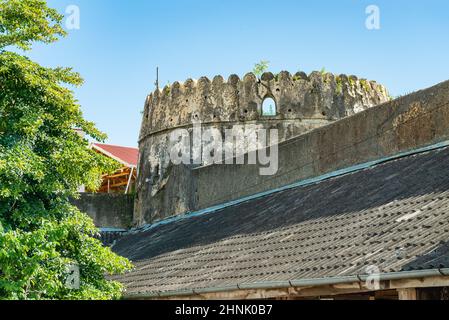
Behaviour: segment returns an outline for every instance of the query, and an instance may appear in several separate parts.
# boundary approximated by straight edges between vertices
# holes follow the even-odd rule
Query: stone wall
[[[132,225],[134,206],[134,195],[114,194],[97,194],[81,193],[79,199],[72,200],[72,204],[78,207],[83,212],[89,215],[93,219],[96,226],[100,228],[127,229],[131,227]]]
[[[262,192],[359,164],[449,140],[449,81],[428,89],[411,94],[388,103],[383,104],[298,137],[279,145],[279,159],[280,169],[275,176],[260,176],[258,165],[231,166],[221,165],[214,165],[193,169],[192,176],[196,186],[191,196],[195,201],[190,210],[194,211]]]
[[[309,119],[331,121],[353,114],[388,100],[388,95],[385,87],[375,82],[344,75],[337,76],[327,73],[313,72],[308,76],[304,73],[298,73],[294,76],[284,71],[275,76],[271,73],[265,73],[259,81],[252,73],[247,74],[241,81],[237,75],[231,75],[227,82],[221,76],[217,76],[211,81],[205,77],[201,78],[197,81],[190,79],[183,84],[176,82],[170,86],[166,86],[162,91],[158,90],[148,96],[146,101],[140,138],[141,141],[151,135],[178,127],[187,126],[191,124],[193,120],[200,121],[204,124],[209,123],[252,121],[264,120],[260,110],[262,101],[267,97],[272,97],[278,103],[278,111],[273,120],[305,120]]]
[[[195,195],[197,180],[192,178],[190,170],[196,166],[178,167],[171,166],[168,153],[169,135],[175,129],[186,128],[192,136],[192,123],[201,123],[203,129],[216,128],[224,135],[224,131],[236,125],[256,125],[261,128],[278,130],[280,141],[286,141],[292,138],[387,101],[389,97],[385,88],[375,82],[344,75],[337,76],[313,71],[309,76],[303,73],[292,75],[286,71],[276,75],[265,73],[259,81],[253,74],[247,74],[242,80],[234,74],[226,81],[219,75],[211,81],[204,77],[197,81],[189,80],[182,84],[177,82],[149,95],[145,104],[139,144],[140,153],[139,174],[137,185],[137,196],[134,223],[139,225],[188,211],[196,207],[197,202],[205,202]],[[276,116],[262,116],[262,103],[268,96],[276,101]],[[225,184],[221,188],[233,188],[232,184]],[[227,181],[227,177],[221,177]]]

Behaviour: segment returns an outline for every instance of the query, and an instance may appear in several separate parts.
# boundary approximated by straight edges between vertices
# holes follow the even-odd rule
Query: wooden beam
[[[130,170],[130,168],[128,167],[123,167],[119,169],[118,169],[113,173],[116,174],[122,173],[126,171],[129,172]],[[110,175],[107,173],[104,174],[102,174],[102,177],[106,177]]]
[[[175,296],[162,298],[166,300],[204,300],[202,299],[211,300],[258,299],[302,299],[307,298],[320,299],[320,297],[335,297],[339,295],[362,294],[377,292],[373,296],[380,299],[387,298],[387,292],[389,299],[397,299],[398,295],[401,300],[415,300],[419,298],[417,288],[448,287],[449,277],[438,276],[440,277],[432,277],[416,279],[390,280],[379,281],[380,290],[374,291],[366,287],[364,283],[356,282],[341,284],[315,286],[269,289],[254,289],[232,290],[226,292],[206,293],[197,294],[190,296]],[[379,292],[386,291],[383,295]]]
[[[106,178],[111,179],[117,178],[124,177],[129,175],[129,172],[125,172],[121,173],[112,175],[108,175],[104,177]]]
[[[129,177],[126,187],[125,194],[128,194],[128,190],[129,191],[133,176],[134,168],[132,168]]]
[[[391,288],[399,289],[416,288],[420,288],[441,287],[445,287],[449,286],[449,277],[437,276],[433,276],[435,277],[419,278],[413,279],[391,280],[390,283]]]
[[[397,290],[398,292],[399,300],[407,300],[405,301],[417,300],[417,290],[414,288],[407,288],[403,289],[399,289]]]
[[[311,298],[320,299],[320,297],[334,296],[338,295],[364,293],[371,292],[367,289],[362,289],[358,283],[354,283],[346,285],[333,285],[319,286],[272,289],[258,289],[236,290],[232,290],[227,292],[207,293],[189,296],[168,297],[162,299],[169,300],[249,300],[272,299],[292,299]]]
[[[398,300],[398,294],[397,290],[383,290],[381,291],[375,291],[373,299],[376,300]]]
[[[127,181],[123,181],[125,182],[116,183],[112,185],[111,184],[111,188],[121,187],[122,186],[126,186],[128,182]]]

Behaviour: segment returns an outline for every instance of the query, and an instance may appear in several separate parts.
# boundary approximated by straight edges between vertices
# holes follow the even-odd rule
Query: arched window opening
[[[265,98],[262,104],[262,115],[265,116],[276,116],[277,114],[277,112],[276,103],[274,99],[270,97],[266,97],[268,98]]]

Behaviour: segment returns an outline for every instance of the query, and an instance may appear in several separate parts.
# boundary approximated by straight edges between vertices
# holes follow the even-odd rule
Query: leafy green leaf
[[[17,53],[7,51],[5,47],[12,46],[29,50],[33,42],[51,43],[64,34],[61,24],[62,18],[56,11],[47,7],[45,1],[35,0],[0,0],[0,299],[110,299],[119,298],[123,288],[119,283],[108,280],[105,276],[121,273],[132,268],[129,261],[116,255],[97,240],[98,231],[90,218],[71,205],[68,199],[77,195],[78,186],[83,185],[95,190],[101,182],[101,173],[115,171],[117,163],[96,153],[88,148],[88,141],[77,134],[73,128],[80,128],[96,140],[102,141],[107,137],[95,128],[94,124],[84,119],[80,107],[68,86],[79,86],[83,82],[81,76],[69,68],[46,68]],[[71,290],[65,286],[67,266],[75,262],[80,268],[80,290]]]

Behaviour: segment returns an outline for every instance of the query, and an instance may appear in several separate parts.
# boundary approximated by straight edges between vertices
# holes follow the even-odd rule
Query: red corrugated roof
[[[95,143],[92,145],[94,149],[106,155],[111,157],[125,165],[137,166],[138,160],[139,152],[138,148],[126,147],[111,145]]]

